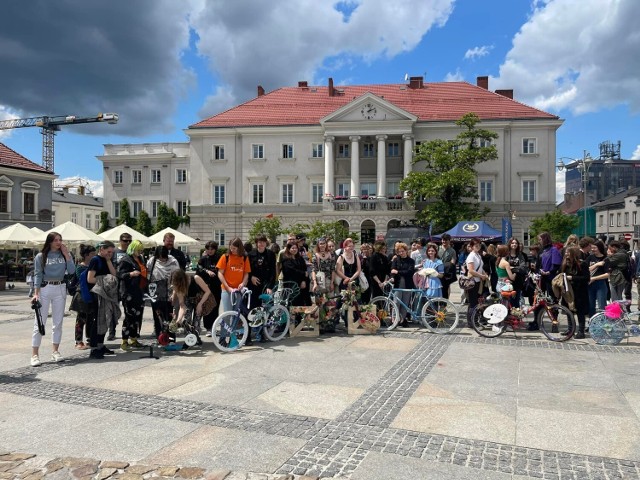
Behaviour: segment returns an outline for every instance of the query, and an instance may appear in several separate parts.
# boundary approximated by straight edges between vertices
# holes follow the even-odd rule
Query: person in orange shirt
[[[229,246],[229,253],[222,255],[217,264],[218,276],[222,285],[221,302],[220,314],[234,309],[231,301],[231,291],[235,289],[240,289],[247,286],[249,274],[251,270],[248,256],[246,255],[242,240],[237,237],[230,241]]]

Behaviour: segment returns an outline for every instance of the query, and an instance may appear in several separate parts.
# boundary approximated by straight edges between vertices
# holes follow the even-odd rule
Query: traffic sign
[[[624,236],[625,240],[630,241],[632,238],[632,233],[625,233]]]

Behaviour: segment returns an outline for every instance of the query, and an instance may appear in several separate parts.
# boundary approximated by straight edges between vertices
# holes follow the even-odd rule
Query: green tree
[[[543,232],[549,232],[553,240],[553,241],[564,242],[565,240],[580,223],[580,219],[574,215],[565,214],[559,209],[554,209],[553,211],[546,213],[544,216],[534,219],[531,223],[530,231],[532,238]]]
[[[146,236],[152,235],[153,231],[153,226],[150,217],[146,211],[142,210],[139,215],[136,223],[135,230],[136,230]]]
[[[277,242],[278,236],[285,233],[282,227],[282,223],[279,217],[271,215],[257,220],[252,226],[249,232],[249,238],[252,242],[256,236],[262,234],[266,235],[270,242],[274,243]]]
[[[166,203],[162,202],[158,207],[158,215],[156,225],[154,231],[156,233],[169,227],[170,228],[176,229],[180,226],[181,222],[180,218],[184,217],[179,217],[173,208],[169,208]]]
[[[131,217],[129,204],[127,199],[123,198],[120,203],[120,215],[115,223],[118,225],[124,224],[128,226],[133,228],[135,224],[136,220],[132,217]]]
[[[356,232],[349,232],[342,222],[338,221],[334,222],[315,221],[309,228],[308,226],[307,234],[310,244],[314,243],[319,237],[331,238],[338,243],[346,238],[350,237],[357,243],[360,239],[360,235]]]
[[[104,232],[110,229],[109,214],[108,212],[104,211],[103,210],[100,214],[100,227],[97,233],[99,234]]]
[[[456,225],[459,221],[478,219],[490,211],[480,206],[477,193],[477,174],[475,168],[477,164],[498,158],[497,148],[490,142],[498,137],[497,133],[475,127],[481,121],[475,113],[467,113],[455,123],[464,130],[453,140],[438,139],[423,143],[416,148],[413,163],[425,167],[419,171],[410,172],[400,184],[400,189],[407,192],[410,204],[415,207],[417,202],[421,202],[417,217],[418,223],[425,225],[433,223],[434,231],[444,231]]]

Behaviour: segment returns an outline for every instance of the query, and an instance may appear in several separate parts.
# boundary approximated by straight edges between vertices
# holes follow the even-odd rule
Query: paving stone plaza
[[[125,352],[96,361],[73,348],[74,315],[65,317],[62,350],[65,362],[49,361],[50,320],[41,350],[42,367],[29,368],[32,316],[24,283],[13,290],[0,292],[0,426],[0,478],[189,478],[264,479],[316,477],[363,479],[517,479],[522,478],[577,479],[640,478],[640,336],[614,347],[597,346],[589,338],[555,345],[536,333],[506,334],[497,339],[483,339],[467,328],[452,336],[436,336],[414,327],[381,335],[298,337],[222,355],[207,338],[203,348],[160,353],[157,361],[143,351]],[[144,334],[151,334],[150,312],[145,312]],[[117,340],[108,345],[116,350]]]

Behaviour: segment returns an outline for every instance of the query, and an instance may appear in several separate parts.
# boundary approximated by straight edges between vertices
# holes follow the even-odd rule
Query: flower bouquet
[[[380,325],[380,321],[376,315],[371,309],[372,306],[363,307],[363,309],[360,313],[360,317],[358,321],[359,325],[369,332],[374,333],[379,329]]]

